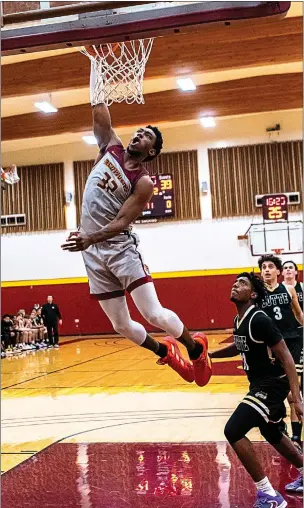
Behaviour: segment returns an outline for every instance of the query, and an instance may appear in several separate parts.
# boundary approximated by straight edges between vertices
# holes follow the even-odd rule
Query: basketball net
[[[20,179],[17,172],[17,168],[16,165],[12,165],[7,169],[3,169],[1,166],[1,183],[3,182],[6,184],[12,185],[18,182],[19,182]],[[2,188],[4,188],[3,185]]]
[[[81,52],[87,56],[93,64],[96,76],[96,80],[92,104],[104,103],[109,106],[114,102],[118,103],[125,102],[129,104],[136,102],[139,104],[144,104],[143,91],[143,84],[145,69],[152,47],[154,38],[131,41],[115,43],[115,44],[108,43],[97,46],[93,46],[81,48]]]

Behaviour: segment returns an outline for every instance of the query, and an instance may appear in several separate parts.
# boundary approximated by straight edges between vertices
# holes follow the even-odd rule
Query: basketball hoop
[[[19,182],[20,179],[17,172],[17,168],[16,165],[12,165],[7,169],[4,170],[1,166],[1,183],[4,182],[6,184],[12,185],[18,182]],[[1,185],[1,186],[3,190],[5,188],[7,188],[5,186]]]
[[[154,38],[150,38],[112,44],[108,43],[97,46],[94,45],[86,48],[81,48],[81,52],[89,58],[93,64],[96,76],[96,80],[92,104],[104,103],[109,106],[114,102],[119,103],[124,101],[129,104],[136,102],[139,104],[144,104],[143,91],[143,82],[146,64],[150,55]]]
[[[284,250],[284,248],[275,248],[270,250],[276,254],[274,255],[281,255]]]

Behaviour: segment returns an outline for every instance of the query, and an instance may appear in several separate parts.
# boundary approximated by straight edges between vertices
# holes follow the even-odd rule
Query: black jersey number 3
[[[282,319],[282,315],[281,310],[279,306],[277,306],[273,308],[274,316],[274,317],[276,320],[280,320]]]
[[[114,192],[117,190],[118,186],[116,182],[112,179],[111,175],[107,172],[105,172],[104,177],[97,185],[108,192]]]

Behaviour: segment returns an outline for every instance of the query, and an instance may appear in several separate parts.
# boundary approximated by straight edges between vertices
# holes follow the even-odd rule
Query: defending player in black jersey
[[[298,281],[298,267],[294,261],[290,260],[283,263],[283,268],[282,273],[284,281],[283,284],[287,286],[291,286],[295,289],[301,309],[303,310],[303,283]],[[302,345],[300,356],[300,361],[296,365],[296,369],[298,374],[300,378],[300,386],[303,395],[303,327],[294,319],[294,324],[297,329],[299,337],[299,341]],[[292,435],[292,439],[293,441],[302,445],[301,440],[301,424],[299,423],[294,410],[292,402],[289,400],[291,410],[290,419],[291,417]]]
[[[296,292],[301,309],[303,310],[303,282],[298,281],[298,268],[297,264],[293,261],[292,260],[290,261],[285,261],[283,264],[283,268],[282,273],[284,280],[284,284],[288,286],[293,286]]]
[[[271,254],[266,254],[261,257],[258,262],[262,277],[267,287],[267,294],[262,303],[261,307],[275,323],[279,329],[293,358],[298,373],[300,374],[303,367],[303,340],[299,333],[299,327],[303,321],[303,313],[300,307],[295,289],[292,285],[288,285],[278,282],[278,278],[282,272],[283,266],[280,258]],[[301,434],[301,428],[296,424],[295,433],[295,441],[298,441]],[[292,399],[290,395],[288,399],[291,409],[292,417],[295,421],[296,417],[292,404]],[[286,425],[283,421],[282,424],[286,430]]]
[[[245,435],[253,428],[257,426],[266,440],[284,457],[300,471],[300,477],[286,486],[286,490],[292,492],[303,492],[302,463],[302,457],[287,436],[283,435],[278,424],[285,413],[284,401],[291,390],[297,415],[300,421],[303,415],[302,401],[294,362],[280,332],[269,317],[258,307],[265,297],[266,291],[263,281],[253,274],[242,273],[237,278],[231,289],[231,299],[237,307],[238,315],[234,321],[234,343],[223,349],[209,354],[211,358],[222,358],[236,356],[239,352],[243,361],[243,366],[250,383],[250,388],[248,393],[232,415],[225,427],[225,435],[247,471],[251,476],[257,487],[257,500],[254,508],[286,508],[287,503],[280,494],[273,489],[255,453],[253,446]],[[269,347],[273,356],[269,356]]]
[[[298,326],[303,324],[303,313],[299,304],[296,292],[294,287],[290,285],[286,285],[278,282],[278,278],[282,272],[283,267],[280,258],[271,254],[267,254],[259,257],[258,264],[261,271],[261,275],[266,285],[267,290],[267,294],[262,303],[261,307],[266,313],[275,323],[281,332],[294,358],[296,364],[299,363],[296,358],[299,351],[294,351],[294,349],[298,349],[296,343],[298,340]]]

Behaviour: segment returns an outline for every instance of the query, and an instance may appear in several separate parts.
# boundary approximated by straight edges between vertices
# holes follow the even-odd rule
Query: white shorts
[[[126,290],[130,293],[136,288],[152,280],[148,267],[144,263],[141,255],[137,249],[139,242],[137,235],[133,233],[129,235],[121,235],[121,239],[109,241],[91,245],[86,251],[82,252],[83,258],[88,276],[91,295],[99,300],[103,300],[123,296]]]

